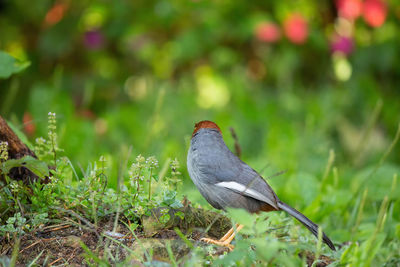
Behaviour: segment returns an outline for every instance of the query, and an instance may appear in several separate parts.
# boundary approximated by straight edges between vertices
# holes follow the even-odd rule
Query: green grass
[[[136,261],[150,265],[160,246],[165,248],[164,259],[172,265],[273,265],[296,266],[307,264],[317,266],[332,262],[332,266],[400,266],[400,190],[399,183],[400,165],[399,76],[400,65],[398,4],[394,0],[388,1],[385,23],[379,27],[370,27],[364,15],[350,22],[343,18],[339,7],[325,1],[303,1],[295,4],[285,1],[106,1],[36,1],[27,7],[24,0],[0,1],[0,50],[0,115],[7,119],[22,141],[35,151],[40,159],[28,158],[7,161],[6,144],[0,144],[0,172],[4,175],[13,167],[27,166],[40,177],[51,176],[50,183],[26,185],[5,176],[0,187],[0,252],[7,251],[0,259],[1,265],[28,264],[69,264],[79,252],[79,264],[125,266]],[[163,227],[170,218],[168,211],[180,207],[185,195],[192,206],[214,211],[194,186],[186,170],[186,157],[194,123],[206,119],[215,121],[221,128],[228,147],[234,149],[235,141],[228,130],[233,126],[242,152],[241,159],[261,173],[283,201],[299,210],[321,226],[338,247],[338,251],[331,252],[302,226],[282,212],[254,215],[232,210],[226,213],[233,223],[240,222],[247,225],[235,240],[235,250],[228,254],[199,242],[198,229],[186,232],[179,228],[162,234],[174,236],[180,241],[154,244],[143,238],[142,217],[151,215],[154,209],[162,207],[159,222]],[[83,241],[74,248],[66,246],[50,255],[42,244],[51,245],[45,241],[28,249],[48,226],[56,228],[62,223],[68,223],[67,237],[56,231],[57,245],[80,232]],[[309,35],[304,44],[293,44],[285,35],[285,21],[294,13],[300,13],[307,22]],[[263,22],[274,22],[282,31],[282,38],[275,43],[266,43],[258,39],[255,29]],[[332,42],[338,35],[347,36],[354,49],[346,56],[331,50]],[[105,235],[102,228],[131,236],[130,243]],[[174,249],[183,242],[190,251],[182,258]],[[86,37],[98,34],[98,47],[92,47]],[[311,255],[326,255],[315,262]],[[63,252],[69,254],[64,258],[54,256]],[[123,256],[117,248],[122,248],[128,254]]]
[[[298,256],[301,251],[308,251],[331,258],[333,265],[374,266],[389,263],[393,265],[399,264],[398,252],[400,233],[400,219],[398,214],[400,189],[397,184],[400,167],[393,161],[399,137],[399,130],[394,135],[382,134],[377,119],[384,108],[379,101],[374,111],[365,113],[365,123],[351,123],[345,116],[346,104],[341,103],[322,105],[327,94],[335,97],[335,92],[319,92],[319,100],[315,100],[316,95],[310,95],[302,100],[313,105],[300,105],[300,99],[294,92],[276,96],[281,103],[257,104],[257,99],[252,100],[263,115],[255,115],[252,121],[244,120],[236,124],[234,116],[220,115],[213,117],[222,127],[225,139],[232,150],[234,141],[229,134],[227,125],[233,125],[238,134],[244,160],[267,177],[284,169],[286,173],[267,179],[281,199],[303,212],[322,227],[338,247],[338,251],[333,252],[319,242],[303,227],[282,212],[269,213],[267,221],[265,215],[251,215],[239,210],[229,211],[228,215],[233,221],[247,225],[235,240],[236,247],[234,251],[223,256],[210,256],[208,251],[195,246],[189,256],[178,259],[173,254],[170,244],[166,246],[171,264],[211,263],[226,265],[236,264],[245,266],[254,262],[293,266],[305,263],[306,259]],[[160,122],[158,117],[174,116],[174,111],[168,109],[168,115],[156,107],[148,116],[153,119],[142,128],[125,121],[124,113],[135,112],[135,107],[123,106],[104,115],[104,119],[108,125],[107,135],[101,136],[90,128],[97,123],[62,112],[56,126],[55,118],[49,117],[48,136],[34,147],[40,158],[49,164],[57,166],[56,170],[51,170],[53,177],[51,183],[45,185],[33,184],[34,197],[27,196],[25,186],[9,180],[1,192],[2,203],[12,203],[5,211],[2,219],[15,218],[1,227],[1,233],[5,236],[15,232],[14,237],[20,236],[58,218],[59,207],[65,207],[82,220],[87,220],[87,224],[96,226],[103,217],[112,214],[116,215],[115,222],[122,216],[129,219],[135,224],[140,224],[139,217],[150,213],[153,207],[179,207],[182,196],[186,195],[194,205],[200,204],[206,209],[212,209],[200,195],[188,178],[184,163],[192,121]],[[106,265],[122,261],[106,255],[102,256],[84,246],[88,260]],[[140,149],[146,155],[156,154],[161,159],[160,163],[153,157],[135,156]],[[171,156],[175,156],[180,160],[182,168],[176,160],[171,166]],[[173,101],[173,96],[165,95],[163,102]],[[39,133],[46,129],[39,122]],[[146,141],[146,134],[151,135],[151,141]],[[152,260],[148,256],[139,260],[146,261]],[[98,161],[87,160],[98,158],[101,151],[102,155]],[[109,146],[118,143],[116,150]],[[162,220],[169,221],[166,213]],[[382,139],[376,144],[376,138]]]
[[[17,241],[47,225],[56,223],[64,216],[77,221],[77,225],[93,232],[111,215],[114,232],[124,221],[134,236],[142,230],[141,217],[151,215],[154,208],[165,207],[158,222],[162,225],[170,220],[169,209],[179,208],[184,195],[195,206],[200,206],[207,210],[213,210],[193,185],[186,170],[186,155],[194,122],[209,118],[220,124],[226,144],[233,150],[235,141],[229,133],[229,127],[234,127],[242,153],[242,158],[265,177],[282,200],[305,214],[321,226],[337,246],[338,251],[332,252],[305,229],[282,211],[256,216],[234,209],[226,214],[233,222],[247,225],[235,240],[235,250],[230,253],[217,256],[213,247],[205,247],[190,235],[184,236],[178,228],[176,234],[188,244],[191,252],[182,258],[174,254],[173,243],[164,244],[170,264],[195,264],[248,265],[254,262],[262,264],[290,265],[328,263],[307,258],[305,252],[327,256],[333,265],[366,266],[399,265],[400,216],[397,211],[400,207],[398,177],[400,172],[399,151],[400,125],[392,113],[397,104],[379,91],[365,93],[361,80],[354,79],[346,84],[346,89],[334,84],[323,86],[317,91],[289,87],[279,91],[270,91],[242,75],[233,75],[223,80],[228,86],[229,101],[221,107],[204,108],[197,100],[208,97],[190,86],[190,77],[183,78],[174,84],[170,81],[153,81],[145,97],[138,102],[120,102],[104,106],[92,117],[84,115],[83,110],[75,108],[68,95],[61,90],[64,80],[62,72],[58,68],[51,82],[37,83],[30,97],[28,107],[36,127],[34,135],[27,138],[22,132],[24,126],[16,117],[10,116],[10,122],[19,135],[39,156],[40,161],[28,158],[8,162],[3,143],[0,155],[0,168],[5,175],[12,166],[27,166],[42,178],[48,174],[45,164],[56,167],[50,170],[51,182],[47,184],[37,183],[27,186],[7,178],[0,192],[1,220],[0,233],[5,239],[18,245]],[[96,250],[83,246],[87,263],[108,264],[126,264],[131,259],[114,256],[112,249],[119,241],[106,236],[99,238]],[[151,262],[154,248],[150,247],[143,256],[127,247],[133,258],[142,262]],[[28,262],[47,262],[48,256],[39,251]],[[214,81],[209,77],[214,86],[221,86],[221,80]],[[14,261],[17,253],[10,257]],[[105,249],[101,254],[98,247]]]

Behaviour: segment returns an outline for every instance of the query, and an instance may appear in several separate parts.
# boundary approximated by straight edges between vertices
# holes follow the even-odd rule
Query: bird
[[[273,190],[257,171],[253,169],[234,154],[230,150],[224,142],[221,130],[217,124],[208,120],[204,120],[195,124],[187,157],[187,166],[188,172],[193,182],[204,198],[216,209],[237,208],[244,209],[251,213],[257,213],[283,210],[295,218],[301,223],[318,238],[318,232],[319,226],[295,209],[281,201]],[[234,228],[230,229],[221,239],[217,240],[209,238],[203,238],[202,241],[233,249],[231,242],[234,238],[236,233],[242,229],[243,225],[237,224]],[[331,250],[336,250],[334,244],[326,234],[322,232],[322,240]]]

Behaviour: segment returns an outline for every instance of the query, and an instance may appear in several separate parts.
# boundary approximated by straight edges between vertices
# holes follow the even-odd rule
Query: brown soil
[[[80,266],[86,263],[83,255],[84,251],[81,245],[81,241],[92,251],[97,251],[102,254],[101,244],[105,242],[104,238],[100,235],[106,231],[112,231],[113,223],[106,220],[101,222],[96,230],[89,229],[81,225],[75,225],[71,222],[49,225],[25,235],[20,240],[19,254],[17,260],[17,264],[21,266],[28,264],[33,260],[42,252],[36,263],[40,265],[72,265]],[[126,227],[119,225],[119,233],[126,235],[126,237],[122,242],[129,247],[133,241],[132,235]],[[2,249],[1,254],[11,257],[13,246],[9,244],[7,238],[4,238],[0,248]],[[118,248],[114,250],[117,253]]]
[[[134,236],[123,222],[119,223],[115,232],[119,234],[111,234],[113,239],[119,242],[110,242],[110,239],[104,236],[107,231],[112,232],[114,224],[114,217],[102,220],[98,223],[98,227],[91,226],[91,228],[82,224],[74,222],[71,218],[65,217],[63,223],[54,224],[50,224],[29,233],[25,235],[20,239],[19,252],[17,259],[17,266],[25,266],[32,262],[37,257],[35,263],[42,266],[78,266],[99,265],[98,262],[93,262],[93,258],[87,256],[89,253],[82,248],[83,243],[93,254],[101,258],[111,254],[116,261],[128,260],[129,265],[136,266],[144,266],[141,262],[147,258],[149,248],[154,252],[152,258],[147,260],[170,262],[167,250],[167,243],[171,248],[174,256],[178,259],[184,257],[190,250],[173,229],[160,229],[157,233],[150,237],[145,235],[145,232],[141,229],[134,230]],[[14,242],[11,238],[3,237],[0,241],[0,256],[5,255],[11,259],[14,248]],[[199,240],[205,235],[203,230],[195,228],[195,230],[185,233],[188,239],[196,246],[208,246]],[[324,266],[328,265],[333,261],[329,257],[320,256],[320,261],[316,266]],[[305,257],[310,267],[314,260],[314,255],[309,252],[304,252],[299,257]],[[219,255],[229,252],[227,248],[219,248],[214,251],[213,256]],[[106,247],[110,253],[104,253]],[[105,259],[106,262],[113,261],[112,259]]]
[[[112,232],[114,223],[113,218],[106,220],[102,220],[96,230],[88,228],[84,225],[78,225],[73,223],[71,219],[65,218],[66,223],[52,224],[48,225],[24,235],[20,240],[19,251],[17,262],[17,266],[25,266],[30,263],[40,254],[42,255],[34,262],[42,266],[79,266],[93,264],[86,259],[87,252],[82,247],[81,242],[91,251],[100,257],[104,256],[104,249],[108,245],[109,250],[114,257],[120,261],[131,255],[131,251],[129,251],[120,244],[122,244],[129,248],[134,248],[137,241],[125,224],[120,223],[115,232],[119,234],[110,236],[120,243],[110,242],[108,238],[104,236],[107,231]],[[168,229],[162,229],[151,238],[146,237],[143,231],[139,229],[134,232],[141,244],[151,240],[177,240],[184,244],[174,230]],[[4,237],[0,239],[0,255],[4,255],[11,259],[15,241],[10,238]],[[187,236],[192,241],[198,241],[205,234],[195,230]],[[165,257],[154,255],[156,260],[165,260]],[[174,251],[174,255],[179,255],[178,251]],[[131,259],[134,261],[139,259]]]

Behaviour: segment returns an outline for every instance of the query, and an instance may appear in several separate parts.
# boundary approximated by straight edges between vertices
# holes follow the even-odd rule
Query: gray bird
[[[201,121],[195,125],[187,158],[187,166],[190,177],[204,198],[216,209],[224,209],[228,207],[235,208],[241,208],[253,213],[284,210],[299,221],[316,236],[318,236],[318,226],[300,212],[279,200],[276,194],[263,178],[258,173],[232,153],[226,145],[223,139],[220,128],[213,121]],[[230,244],[236,233],[232,229],[223,237],[219,241],[206,238],[202,240],[207,242],[232,248]],[[335,247],[330,239],[323,233],[323,242],[327,244],[334,251]],[[237,232],[244,226],[238,225],[236,231]]]

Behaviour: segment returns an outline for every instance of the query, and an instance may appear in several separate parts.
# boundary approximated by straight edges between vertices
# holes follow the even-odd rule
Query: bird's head
[[[219,129],[218,125],[211,121],[205,120],[203,121],[201,121],[195,124],[194,130],[192,136],[192,137],[201,129],[215,129],[222,134],[220,128]]]

